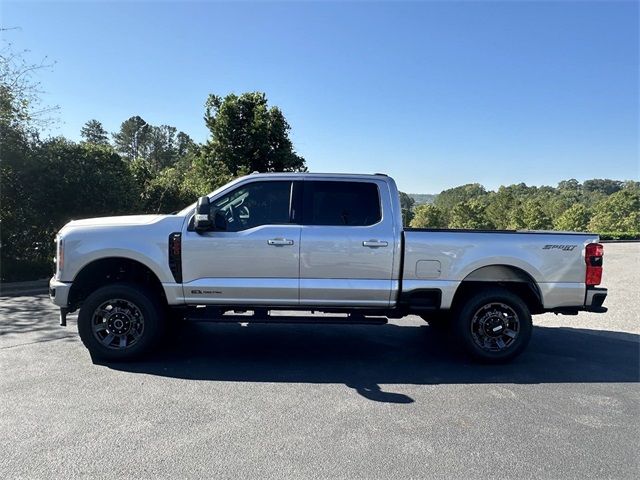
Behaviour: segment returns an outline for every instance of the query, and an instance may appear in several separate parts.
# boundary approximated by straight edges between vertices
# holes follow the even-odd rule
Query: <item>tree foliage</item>
[[[467,184],[442,191],[435,199],[434,204],[442,210],[445,219],[448,223],[452,221],[451,217],[453,208],[459,204],[486,195],[486,190],[482,185],[475,183],[473,184]]]
[[[575,179],[568,179],[559,183],[556,187],[547,186],[535,187],[523,183],[501,186],[495,191],[487,191],[479,184],[470,184],[446,190],[439,194],[431,206],[414,205],[411,227],[440,227],[477,229],[494,228],[500,229],[533,230],[591,231],[615,238],[634,238],[640,236],[639,210],[640,183],[635,181],[621,181],[606,179],[587,180],[582,183]]]
[[[441,209],[433,204],[422,204],[415,207],[413,214],[413,218],[410,224],[411,228],[443,228],[447,226]]]
[[[78,144],[59,137],[36,144],[31,144],[29,148],[6,157],[2,163],[2,181],[0,219],[2,226],[0,237],[2,252],[3,272],[17,261],[39,262],[48,265],[52,256],[51,245],[56,232],[71,219],[128,213],[135,209],[137,198],[137,187],[132,176],[128,175],[127,165],[110,147],[83,143]]]
[[[400,200],[401,212],[402,210],[403,225],[408,226],[411,222],[413,218],[413,208],[415,201],[411,196],[404,192],[399,192]]]
[[[563,231],[586,231],[588,225],[590,214],[589,210],[584,204],[576,203],[563,212],[557,219],[554,225],[555,229]]]
[[[486,214],[486,205],[480,199],[472,198],[461,202],[455,205],[451,212],[449,224],[450,228],[473,229],[491,229],[493,226]]]
[[[146,158],[148,153],[150,136],[149,133],[151,126],[141,117],[136,115],[129,118],[122,123],[118,132],[112,134],[114,146],[117,152],[122,156],[130,160],[140,157]]]
[[[594,213],[589,223],[589,228],[595,231],[610,231],[625,232],[634,231],[636,232],[640,230],[640,189],[630,186],[614,193],[597,204],[594,208]]]
[[[108,145],[109,143],[108,132],[104,128],[101,122],[95,119],[91,119],[85,123],[81,130],[81,136],[84,142],[87,143],[97,145]]]
[[[204,148],[206,158],[211,162],[222,162],[234,176],[244,172],[300,171],[306,169],[304,159],[295,152],[289,136],[290,127],[279,107],[269,107],[265,93],[259,92],[252,92],[239,95],[231,94],[224,97],[210,95],[206,103],[205,122],[211,134],[210,138]]]

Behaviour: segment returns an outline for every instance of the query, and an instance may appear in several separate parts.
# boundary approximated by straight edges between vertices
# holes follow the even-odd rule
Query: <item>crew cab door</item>
[[[326,180],[305,179],[303,186],[300,279],[300,305],[382,307],[389,306],[392,283],[394,255],[394,228],[388,189],[381,195],[381,190],[386,188],[386,183],[374,181]]]
[[[298,305],[300,226],[291,222],[292,181],[258,180],[240,185],[211,200],[211,213],[218,211],[226,218],[226,230],[214,230],[202,233],[198,233],[188,228],[184,233],[182,245],[183,289],[186,302],[192,304],[245,305]]]

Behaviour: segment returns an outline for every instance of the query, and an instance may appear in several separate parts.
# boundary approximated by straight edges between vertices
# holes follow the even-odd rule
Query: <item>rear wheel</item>
[[[81,307],[78,317],[78,329],[81,339],[93,357],[105,360],[128,360],[139,356],[147,352],[156,345],[163,332],[164,322],[164,309],[160,306],[157,298],[148,290],[136,284],[109,284],[98,289],[88,296]]]
[[[528,344],[531,338],[532,326],[531,314],[526,304],[521,298],[509,291],[501,288],[489,288],[480,291],[468,297],[457,310],[454,322],[456,332],[467,352],[477,359],[490,362],[503,362],[511,360],[522,352]]]

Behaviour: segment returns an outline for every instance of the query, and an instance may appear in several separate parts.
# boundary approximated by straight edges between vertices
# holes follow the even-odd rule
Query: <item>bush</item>
[[[640,240],[640,230],[635,232],[603,232],[599,233],[601,240]]]

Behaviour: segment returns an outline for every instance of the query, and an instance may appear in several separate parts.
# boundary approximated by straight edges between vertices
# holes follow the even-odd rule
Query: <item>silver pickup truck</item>
[[[79,309],[78,328],[82,340],[93,356],[109,360],[128,359],[150,350],[178,319],[193,318],[215,321],[268,322],[291,321],[297,317],[270,315],[273,310],[294,310],[328,312],[343,316],[302,316],[299,321],[377,323],[415,313],[436,328],[451,327],[466,350],[477,358],[489,361],[505,361],[524,351],[532,332],[531,315],[546,312],[574,315],[582,310],[602,312],[607,289],[595,287],[601,283],[603,248],[595,234],[527,231],[476,231],[403,228],[398,191],[393,179],[383,174],[363,175],[294,173],[251,174],[229,183],[176,214],[111,217],[71,221],[57,234],[57,270],[50,282],[50,299],[60,307],[60,325],[66,325],[66,314]],[[252,311],[255,315],[235,315],[239,311]]]

